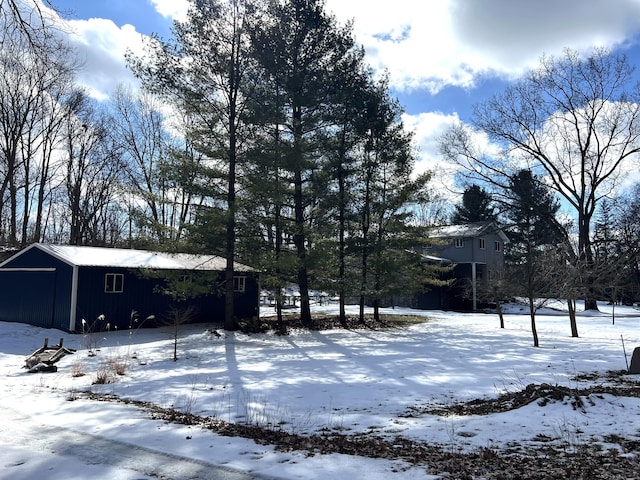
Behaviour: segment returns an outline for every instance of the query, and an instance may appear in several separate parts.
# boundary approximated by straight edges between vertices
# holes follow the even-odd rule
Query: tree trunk
[[[276,307],[277,325],[278,333],[282,334],[286,333],[283,317],[282,294],[282,289],[278,288],[276,291]]]
[[[235,245],[235,155],[234,150],[230,150],[229,174],[227,198],[227,206],[228,208],[226,226],[226,245],[225,254],[226,258],[225,277],[225,308],[224,329],[230,331],[238,330],[238,325],[234,313],[234,267]]]
[[[276,283],[275,291],[276,299],[277,328],[279,333],[283,335],[286,333],[286,328],[284,324],[283,318],[282,297],[283,299],[281,277],[282,273],[280,267],[283,238],[281,224],[281,209],[280,205],[276,205],[274,214],[275,218],[275,239],[274,237],[275,247],[276,265],[275,269]],[[276,179],[279,179],[279,175],[276,175]]]
[[[578,248],[579,259],[585,269],[585,283],[584,287],[585,291],[585,310],[598,310],[597,299],[595,292],[595,287],[596,279],[593,272],[594,264],[593,251],[591,242],[590,231],[591,215],[583,214],[579,214],[578,223],[578,233],[579,237]]]
[[[364,314],[365,306],[365,298],[364,294],[360,294],[359,307],[359,315],[358,322],[363,325],[365,324],[365,312]]]
[[[45,197],[47,182],[49,175],[49,163],[48,154],[44,154],[48,156],[43,160],[43,164],[41,176],[38,186],[37,202],[36,209],[36,217],[32,241],[37,242],[41,242],[43,239],[42,231]]]
[[[576,316],[576,303],[575,299],[567,299],[569,315],[571,331],[571,336],[576,338],[579,337],[578,332]]]
[[[227,257],[225,272],[225,308],[224,329],[228,331],[236,331],[239,327],[233,314],[234,312],[234,280],[233,261],[230,262]]]
[[[496,310],[499,317],[500,323],[500,328],[503,329],[505,328],[504,318],[502,309],[501,302],[497,297],[496,300]]]
[[[361,294],[360,307],[360,315],[359,322],[364,325],[364,309],[365,299],[368,287],[368,280],[367,278],[369,274],[368,268],[369,250],[369,231],[371,219],[370,208],[370,174],[368,168],[365,183],[365,194],[363,204],[361,230],[362,228],[362,247],[361,252],[362,256],[361,261],[361,281],[360,290]]]
[[[300,107],[293,107],[293,116],[295,144],[294,145],[297,166],[294,173],[294,202],[295,232],[293,236],[294,243],[296,247],[299,264],[298,271],[298,285],[300,293],[300,320],[303,326],[310,327],[312,322],[310,310],[309,288],[307,264],[307,256],[305,230],[302,165],[303,161],[301,149],[302,145],[302,113]]]
[[[374,287],[375,285],[375,298],[373,303],[374,311],[374,321],[380,323],[380,305],[381,283],[380,276],[376,272]],[[380,265],[380,259],[377,257],[380,257],[380,251],[376,252],[377,264]]]
[[[539,347],[539,340],[537,332],[535,317],[535,312],[534,299],[530,297],[529,299],[529,303],[531,322],[531,327],[533,338],[534,343],[534,347]]]
[[[338,247],[339,263],[339,270],[338,274],[339,282],[339,320],[342,327],[347,328],[345,305],[346,301],[346,281],[345,277],[346,271],[345,265],[346,261],[345,236],[346,222],[346,208],[345,173],[341,163],[338,168],[339,202],[339,243]],[[341,149],[344,149],[344,134],[343,137]]]
[[[365,308],[366,290],[367,286],[367,274],[368,276],[367,259],[366,247],[363,247],[362,267],[361,280],[361,291],[360,295],[359,316],[359,323],[364,325],[365,321],[365,316],[364,312]]]
[[[9,182],[10,204],[9,238],[9,244],[13,246],[18,246],[17,223],[17,218],[18,200],[17,202],[18,189],[17,185],[15,181],[15,176],[12,172]]]
[[[229,134],[227,200],[227,213],[225,239],[226,245],[225,249],[226,259],[226,276],[225,315],[224,324],[225,330],[233,331],[239,329],[234,312],[234,275],[236,227],[236,180],[237,154],[236,105],[233,99],[233,95],[237,89],[235,66],[236,57],[232,56],[228,75],[230,99],[229,99],[227,123]]]

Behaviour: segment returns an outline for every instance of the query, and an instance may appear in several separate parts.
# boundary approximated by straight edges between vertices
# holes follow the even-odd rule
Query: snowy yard
[[[582,408],[574,408],[570,401],[534,402],[515,410],[485,415],[439,415],[415,412],[438,406],[445,408],[473,399],[488,399],[523,390],[528,384],[547,384],[578,389],[610,383],[607,372],[626,370],[622,338],[629,362],[634,347],[640,347],[640,311],[616,306],[614,325],[610,306],[602,305],[600,314],[579,316],[580,338],[571,338],[567,315],[548,309],[537,316],[541,348],[533,348],[528,315],[512,312],[505,316],[506,328],[500,330],[497,315],[395,310],[384,311],[425,316],[425,322],[402,328],[377,331],[294,331],[286,336],[221,332],[220,338],[206,331],[207,325],[185,326],[181,332],[177,362],[172,362],[173,344],[170,330],[164,328],[102,333],[92,338],[0,321],[0,407],[5,417],[0,432],[0,478],[31,479],[44,469],[48,479],[88,478],[137,479],[160,475],[151,468],[60,452],[55,443],[34,439],[38,431],[54,433],[58,427],[87,438],[110,440],[272,478],[397,480],[438,478],[438,472],[400,460],[377,459],[339,454],[323,455],[299,451],[284,452],[241,438],[220,436],[206,429],[151,419],[146,410],[120,403],[91,401],[81,393],[85,391],[108,394],[230,422],[244,423],[306,435],[330,432],[345,434],[368,433],[391,438],[399,437],[438,445],[452,452],[473,452],[483,448],[498,452],[521,451],[551,443],[570,450],[588,443],[601,443],[604,449],[618,449],[621,456],[630,455],[612,440],[620,437],[640,442],[640,398],[592,394]],[[23,366],[26,356],[41,346],[46,336],[52,344],[64,336],[64,345],[78,351],[59,360],[57,373],[27,373]],[[640,387],[640,376],[622,376],[625,384]],[[89,344],[97,344],[99,351],[93,358],[87,354]],[[95,384],[99,375],[112,383]],[[124,370],[124,376],[114,373],[115,366]]]

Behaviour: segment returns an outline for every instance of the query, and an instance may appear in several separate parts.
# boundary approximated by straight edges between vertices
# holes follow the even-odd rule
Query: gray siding
[[[432,251],[444,258],[448,259],[457,264],[466,263],[479,263],[486,264],[488,268],[491,272],[500,271],[504,264],[504,243],[498,235],[491,233],[474,238],[468,237],[463,239],[463,247],[455,247],[455,240],[447,240],[445,246],[434,247]],[[480,249],[480,239],[484,239],[485,245],[484,249]],[[500,247],[499,251],[495,251],[495,242],[499,242]]]

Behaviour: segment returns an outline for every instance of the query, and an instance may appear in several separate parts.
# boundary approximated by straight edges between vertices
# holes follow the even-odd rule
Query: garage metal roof
[[[86,246],[76,246],[45,244],[36,243],[26,248],[37,248],[71,265],[78,266],[92,266],[178,270],[224,271],[227,262],[223,257],[211,255],[200,255],[180,253],[170,253],[141,250]],[[255,271],[250,267],[236,262],[234,266],[234,271]],[[4,263],[8,262],[23,252],[19,252]]]

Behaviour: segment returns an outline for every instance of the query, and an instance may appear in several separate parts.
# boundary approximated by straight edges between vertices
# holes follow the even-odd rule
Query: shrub
[[[98,384],[107,384],[112,383],[114,379],[113,376],[113,371],[108,364],[102,364],[98,369],[94,381],[91,383],[95,385]]]
[[[240,330],[244,333],[266,333],[270,328],[268,324],[257,317],[250,317],[252,318],[239,320],[238,323]]]
[[[85,375],[84,366],[81,362],[76,362],[72,364],[71,369],[71,376],[75,378],[80,377]]]

